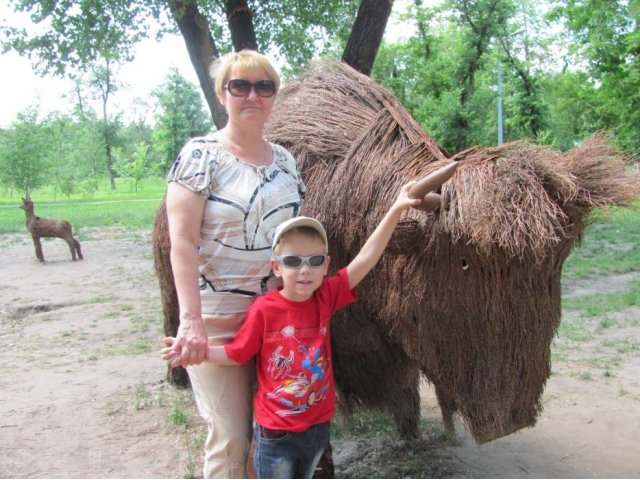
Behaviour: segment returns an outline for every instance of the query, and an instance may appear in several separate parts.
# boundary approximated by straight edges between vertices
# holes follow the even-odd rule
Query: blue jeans
[[[255,432],[255,442],[254,463],[256,472],[259,478],[312,478],[316,467],[329,441],[330,435],[330,424],[328,422],[315,425],[302,432],[281,432],[274,435],[273,430],[266,434],[260,425],[256,425]]]

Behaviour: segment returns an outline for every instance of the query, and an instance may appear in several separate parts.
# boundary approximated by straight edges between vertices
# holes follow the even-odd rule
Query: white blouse
[[[231,295],[252,296],[265,293],[270,288],[266,285],[272,275],[269,263],[274,232],[278,224],[299,214],[306,188],[298,172],[294,158],[285,148],[272,143],[273,161],[269,166],[258,167],[242,162],[226,150],[214,133],[203,137],[193,138],[183,147],[168,175],[168,182],[174,181],[207,198],[200,236],[199,261],[201,294],[224,292]]]

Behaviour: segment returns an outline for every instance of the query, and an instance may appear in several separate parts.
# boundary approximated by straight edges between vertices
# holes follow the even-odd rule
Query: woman
[[[287,150],[264,139],[263,129],[272,109],[279,86],[278,74],[266,57],[254,51],[245,50],[225,56],[214,74],[216,94],[228,113],[228,122],[224,128],[205,137],[194,138],[183,147],[168,176],[167,210],[171,243],[171,260],[180,309],[180,323],[175,343],[180,353],[180,363],[187,368],[198,408],[208,427],[205,449],[204,478],[243,478],[251,435],[253,379],[254,366],[222,367],[203,362],[209,345],[223,345],[231,340],[242,323],[246,309],[254,297],[275,287],[269,265],[274,230],[279,223],[299,214],[305,189],[292,156]]]

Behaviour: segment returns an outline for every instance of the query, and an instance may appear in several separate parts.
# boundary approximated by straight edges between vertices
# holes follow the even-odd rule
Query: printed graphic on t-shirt
[[[325,347],[326,327],[306,329],[297,332],[294,326],[286,326],[279,332],[273,332],[282,338],[282,343],[275,347],[268,361],[267,373],[278,385],[267,394],[267,398],[277,401],[283,407],[275,412],[279,416],[288,416],[301,414],[325,399],[330,390],[329,367],[329,361]]]

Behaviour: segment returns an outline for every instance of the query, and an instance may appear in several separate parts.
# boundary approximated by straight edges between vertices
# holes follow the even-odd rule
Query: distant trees
[[[628,150],[640,155],[640,3],[636,0],[625,1],[597,0],[573,0],[561,2],[554,0],[556,7],[549,12],[548,17],[562,22],[565,27],[565,37],[570,43],[570,57],[581,65],[586,88],[591,94],[588,98],[584,98],[584,88],[577,88],[577,92],[586,100],[586,106],[596,114],[598,127],[611,129],[615,132],[619,143]]]
[[[26,108],[8,128],[0,131],[0,187],[27,196],[34,190],[46,185],[52,186],[55,192],[67,196],[74,194],[92,195],[101,180],[107,178],[115,187],[118,176],[132,178],[136,192],[140,181],[151,175],[164,175],[184,142],[192,136],[205,134],[213,127],[196,86],[188,82],[174,70],[153,94],[159,103],[153,125],[147,125],[136,120],[124,125],[118,114],[101,118],[83,102],[79,101],[74,114],[51,114],[45,118],[40,118],[37,106]]]
[[[404,42],[382,45],[372,76],[392,90],[424,128],[451,154],[474,144],[491,145],[497,142],[497,65],[502,64],[504,141],[526,138],[565,149],[573,147],[595,131],[605,129],[614,132],[616,142],[630,152],[640,155],[640,32],[638,28],[638,3],[603,0],[466,0],[445,2],[438,8],[426,7],[416,0],[406,15],[417,23],[417,31]]]
[[[47,2],[42,0],[12,0],[13,7],[30,12],[42,28],[34,36],[5,24],[3,46],[34,58],[40,70],[70,75],[78,81],[78,109],[72,117],[42,120],[67,139],[49,144],[66,161],[50,165],[48,181],[55,182],[60,192],[92,188],[89,179],[102,175],[121,176],[139,156],[138,144],[147,145],[146,174],[164,174],[187,138],[209,131],[212,125],[201,99],[201,93],[216,125],[224,122],[224,112],[217,111],[208,67],[214,57],[233,49],[256,46],[285,61],[285,78],[302,67],[312,58],[323,55],[341,59],[390,88],[429,134],[451,154],[473,145],[494,145],[498,139],[497,66],[502,66],[502,120],[505,142],[526,137],[567,150],[600,128],[612,131],[617,144],[640,156],[640,33],[638,29],[638,1],[578,0],[449,0],[434,8],[421,0],[407,1],[406,21],[417,27],[405,40],[392,43],[379,42],[392,6],[387,0],[336,1],[304,0],[271,1],[229,0],[218,2],[162,0],[123,2],[104,0]],[[98,114],[87,108],[87,80],[100,64],[114,67],[130,58],[134,42],[146,35],[150,19],[178,28],[187,41],[188,50],[201,86],[190,85],[174,71],[153,94],[152,100],[159,109],[152,125],[123,123],[118,112],[102,108]],[[117,80],[112,74],[107,83],[92,83],[106,102],[116,92]],[[18,132],[17,124],[2,132],[3,145]],[[115,149],[119,158],[108,158]]]
[[[156,124],[153,133],[153,147],[158,156],[158,168],[160,172],[166,172],[177,156],[180,149],[189,138],[202,135],[210,131],[212,127],[211,116],[204,110],[200,94],[196,87],[179,74],[175,69],[169,74],[164,83],[153,91],[152,95],[156,99],[160,110],[156,118]]]
[[[139,182],[148,175],[150,146],[143,141],[139,141],[129,150],[133,150],[127,155],[118,148],[114,151],[114,155],[117,160],[115,167],[120,175],[134,179],[134,191],[137,192]]]
[[[0,137],[0,181],[8,189],[22,193],[25,197],[29,197],[31,192],[47,182],[50,165],[48,161],[46,128],[38,123],[38,107],[31,107],[25,111],[19,114],[17,120],[12,129],[8,131],[3,131]]]

